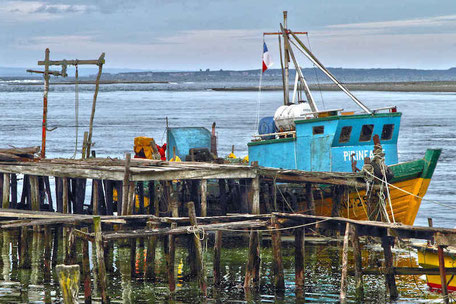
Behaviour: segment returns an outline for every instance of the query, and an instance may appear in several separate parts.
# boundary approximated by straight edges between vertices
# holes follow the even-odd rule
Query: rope
[[[308,223],[295,226],[286,227],[282,228],[278,228],[258,229],[249,229],[248,231],[239,229],[219,228],[214,228],[214,230],[224,231],[241,232],[259,232],[278,231],[282,231],[295,229],[309,226],[318,224],[319,223],[331,220],[332,219],[323,219],[325,220],[316,221],[312,223]]]
[[[413,196],[422,200],[424,200],[438,205],[452,209],[456,209],[456,207],[454,206],[438,202],[438,201],[426,199],[424,197],[416,195],[403,189],[396,186],[387,182],[386,183],[387,185],[403,192],[411,196]],[[368,172],[367,173],[372,176],[376,179],[381,181],[383,180],[379,178],[372,174]]]
[[[206,238],[205,237],[206,232],[205,234],[204,228],[200,227],[196,225],[195,225],[187,228],[187,232],[188,234],[192,234],[192,233],[201,241],[202,241]]]
[[[75,70],[75,149],[74,153],[72,157],[73,159],[76,158],[78,146],[78,123],[79,117],[78,119],[79,113],[79,91],[78,72],[78,65],[76,61]]]
[[[321,97],[322,105],[323,103],[323,108],[326,109],[325,103],[324,100],[322,93],[321,87],[318,76],[317,69],[315,65],[313,63],[314,69],[313,68],[317,82],[317,86],[318,84],[319,92]],[[306,35],[309,47],[309,50],[313,53],[310,43],[309,35],[307,33]]]

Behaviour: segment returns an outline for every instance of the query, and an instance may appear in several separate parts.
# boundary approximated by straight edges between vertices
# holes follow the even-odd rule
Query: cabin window
[[[322,134],[324,133],[324,126],[317,126],[313,127],[313,135]]]
[[[391,140],[392,138],[394,128],[394,124],[385,124],[383,127],[381,138],[381,140]]]
[[[352,126],[344,126],[341,130],[339,139],[339,143],[344,143],[349,141],[350,139],[352,128]]]
[[[362,128],[361,133],[359,139],[360,142],[365,142],[370,141],[373,133],[374,126],[373,124],[369,124],[367,125],[363,125]]]

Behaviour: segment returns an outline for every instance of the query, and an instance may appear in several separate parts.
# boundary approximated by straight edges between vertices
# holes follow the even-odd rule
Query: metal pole
[[[41,154],[41,158],[44,159],[45,157],[46,141],[47,119],[48,92],[49,88],[49,60],[50,52],[48,48],[46,48],[45,53],[45,60],[44,65],[45,63],[44,74],[44,84],[43,105],[43,110],[42,131],[42,139]]]
[[[285,73],[284,78],[284,93],[285,91],[284,100],[284,104],[287,105],[289,104],[289,59],[288,46],[287,39],[288,41],[288,37],[282,30],[284,41],[284,59],[285,63],[284,72]],[[285,30],[287,27],[287,11],[283,11],[284,24]]]

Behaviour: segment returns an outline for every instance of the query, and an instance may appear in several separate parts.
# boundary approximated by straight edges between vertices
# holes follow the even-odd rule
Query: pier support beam
[[[384,251],[385,263],[386,275],[385,273],[386,287],[392,301],[398,298],[398,293],[393,270],[393,257],[391,247],[394,242],[394,238],[387,236],[382,236],[382,246]]]
[[[438,249],[439,269],[440,273],[441,283],[441,288],[443,300],[444,303],[447,304],[449,303],[448,290],[446,279],[445,261],[444,258],[444,250],[445,246],[438,245]]]
[[[9,208],[10,202],[10,174],[6,173],[4,173],[3,176],[3,187],[2,204],[2,208]]]
[[[199,286],[204,296],[207,296],[207,287],[205,271],[203,260],[203,253],[201,241],[199,234],[198,228],[198,224],[196,218],[196,213],[195,206],[193,202],[189,202],[187,205],[188,209],[188,214],[190,219],[190,223],[194,229],[194,233],[193,237],[196,253],[197,278]]]
[[[102,235],[101,220],[99,216],[95,216],[93,219],[95,238],[95,244],[97,260],[98,270],[98,280],[102,302],[104,304],[110,302],[109,298],[107,294],[107,288],[106,267],[105,262]]]
[[[215,232],[214,253],[213,270],[214,280],[214,284],[218,286],[219,285],[221,284],[221,258],[222,238],[222,231],[217,231]]]
[[[277,216],[272,216],[271,221],[272,225],[271,234],[272,241],[273,259],[274,286],[277,291],[282,292],[285,290],[284,274],[281,250],[281,239],[280,226],[276,217]]]

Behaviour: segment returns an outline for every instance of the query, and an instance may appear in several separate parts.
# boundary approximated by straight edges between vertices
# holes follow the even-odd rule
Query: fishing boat
[[[362,170],[374,159],[385,165],[383,171],[388,170],[388,179],[384,173],[372,177],[374,183],[385,186],[379,195],[387,195],[383,202],[383,220],[413,225],[417,213],[423,196],[425,195],[441,152],[441,149],[428,149],[422,159],[404,163],[398,163],[398,152],[397,145],[402,114],[394,106],[372,109],[363,103],[340,82],[331,73],[314,55],[304,43],[298,38],[298,34],[287,28],[286,12],[284,12],[284,24],[280,26],[280,31],[275,33],[265,33],[265,35],[279,35],[279,45],[282,68],[284,96],[282,105],[278,107],[273,116],[265,117],[259,121],[258,133],[248,145],[248,154],[250,162],[257,162],[259,166],[308,171],[354,172]],[[299,51],[327,76],[332,81],[361,109],[360,113],[345,111],[341,108],[326,110],[320,109],[314,99],[297,61],[294,50]],[[365,190],[352,189],[349,193],[343,193],[340,216],[360,220],[373,219],[373,215],[369,214],[367,201],[373,193]],[[329,216],[334,202],[334,195],[315,195],[315,214]],[[295,70],[295,78],[292,99],[289,90],[289,62],[293,62]],[[268,68],[267,56],[263,63],[263,71]],[[264,43],[265,54],[268,49]]]
[[[416,244],[413,246],[417,249],[418,255],[418,262],[421,267],[426,268],[434,268],[434,269],[439,267],[439,261],[438,246],[427,244],[422,244],[418,245]],[[445,268],[456,268],[456,247],[450,246],[445,249],[443,256],[444,260]],[[426,282],[430,289],[434,291],[441,291],[442,287],[441,279],[440,275],[426,275]],[[446,275],[447,290],[452,292],[456,291],[456,280],[454,274]]]

